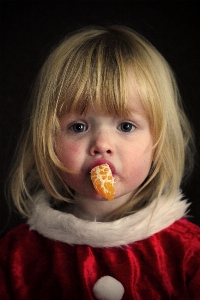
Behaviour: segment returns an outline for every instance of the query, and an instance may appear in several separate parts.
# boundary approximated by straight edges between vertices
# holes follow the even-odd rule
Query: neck
[[[69,210],[67,211],[71,213],[78,218],[85,220],[92,221],[103,222],[103,221],[107,215],[108,215],[118,208],[122,206],[123,204],[127,202],[127,194],[126,197],[122,197],[115,199],[111,201],[105,200],[83,199],[78,199],[76,203],[71,205],[70,208],[70,212]]]

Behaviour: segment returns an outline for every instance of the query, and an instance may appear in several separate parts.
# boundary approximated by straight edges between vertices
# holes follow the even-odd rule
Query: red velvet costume
[[[35,300],[55,300],[59,299],[78,300],[94,300],[93,286],[101,277],[108,275],[120,281],[124,288],[123,300],[149,300],[181,299],[195,300],[200,299],[200,228],[183,218],[188,205],[185,201],[180,201],[181,195],[175,195],[170,201],[163,198],[157,199],[147,207],[135,214],[113,222],[102,223],[85,221],[77,218],[72,215],[51,208],[48,201],[48,196],[43,192],[38,195],[33,214],[28,223],[21,225],[7,234],[5,238],[1,240],[0,249],[0,299]]]

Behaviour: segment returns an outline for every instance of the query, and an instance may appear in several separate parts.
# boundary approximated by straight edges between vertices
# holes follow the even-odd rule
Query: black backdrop
[[[67,1],[1,1],[1,69],[0,142],[0,160],[1,164],[0,177],[0,208],[1,236],[23,221],[14,210],[10,210],[4,195],[4,187],[10,164],[18,139],[22,124],[23,112],[29,98],[33,83],[39,70],[47,55],[54,45],[70,31],[86,25],[103,25],[120,24],[132,27],[152,42],[165,57],[171,65],[175,72],[184,103],[185,108],[194,128],[198,153],[200,148],[200,75],[200,51],[199,42],[200,34],[198,1]],[[200,225],[200,182],[199,178],[200,172],[199,163],[197,159],[195,171],[192,178],[188,184],[183,190],[185,195],[192,202],[190,214],[192,222]]]

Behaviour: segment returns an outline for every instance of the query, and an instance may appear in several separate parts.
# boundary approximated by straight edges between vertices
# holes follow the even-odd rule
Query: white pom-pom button
[[[117,280],[110,276],[104,276],[97,281],[93,288],[93,290],[95,297],[99,300],[121,300],[123,296],[124,292],[124,288],[122,284]]]

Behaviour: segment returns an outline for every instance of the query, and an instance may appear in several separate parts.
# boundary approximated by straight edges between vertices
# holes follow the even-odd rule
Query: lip
[[[109,166],[111,170],[113,175],[116,174],[116,171],[114,166],[111,162],[106,159],[102,158],[103,159],[98,159],[92,162],[89,166],[89,174],[93,168],[100,165],[105,164],[107,163]]]

